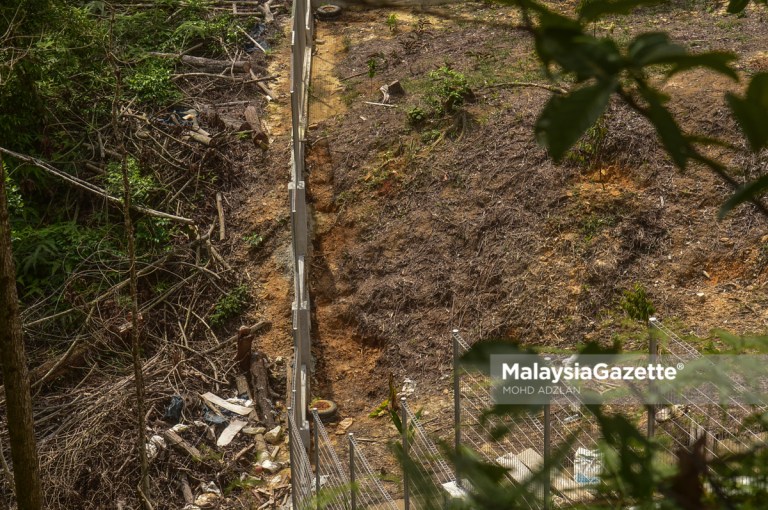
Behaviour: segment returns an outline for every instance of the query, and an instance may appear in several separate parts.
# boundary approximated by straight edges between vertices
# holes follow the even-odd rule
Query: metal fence
[[[307,206],[306,202],[305,167],[305,155],[308,102],[312,55],[313,21],[309,0],[294,0],[292,9],[291,62],[290,90],[292,119],[291,181],[288,186],[291,217],[294,282],[294,301],[292,307],[292,324],[294,344],[294,368],[292,391],[295,395],[292,403],[293,419],[305,447],[309,447],[309,422],[307,414],[307,406],[311,392],[311,323],[307,268],[309,242]]]
[[[399,510],[391,496],[384,488],[381,483],[381,477],[375,473],[357,441],[352,433],[347,435],[350,479],[350,487],[349,496],[350,504],[349,509],[355,510],[364,508],[382,510]]]
[[[311,389],[311,323],[307,268],[309,238],[305,180],[305,154],[309,88],[311,69],[313,30],[313,22],[309,0],[294,0],[292,7],[291,57],[290,91],[292,123],[291,158],[291,180],[288,186],[291,224],[294,285],[294,300],[292,306],[292,330],[294,345],[288,418],[290,462],[291,466],[291,503],[293,509],[311,508],[313,495],[316,490],[319,470],[314,474],[308,456],[310,444],[310,423],[307,415]]]
[[[351,507],[350,490],[351,486],[348,474],[344,469],[336,453],[335,449],[319,416],[316,409],[312,409],[313,435],[313,459],[315,467],[315,493],[317,497],[317,507],[332,510],[345,510]]]
[[[485,375],[460,366],[459,359],[470,347],[455,329],[452,334],[454,357],[454,403],[456,448],[463,444],[478,452],[489,462],[507,468],[509,481],[520,485],[528,482],[536,471],[563,445],[570,445],[569,450],[541,487],[534,488],[535,497],[520,504],[532,508],[570,505],[587,502],[594,497],[604,459],[598,448],[600,430],[592,414],[583,410],[575,396],[566,397],[557,403],[545,406],[539,415],[521,414],[514,417],[488,415],[487,411],[492,407],[491,380]],[[654,437],[662,452],[656,460],[667,464],[676,463],[676,450],[689,448],[700,438],[705,437],[705,452],[711,458],[745,451],[757,444],[764,444],[768,438],[758,425],[745,427],[745,418],[765,409],[742,404],[734,400],[724,405],[718,401],[717,394],[694,388],[694,396],[676,395],[677,404],[645,406],[634,404],[643,412],[634,414],[638,428],[647,428],[647,434]],[[700,358],[702,354],[653,317],[649,322],[649,358],[663,354],[683,363]],[[737,389],[738,381],[731,381]]]
[[[316,411],[308,412],[312,372],[310,298],[308,287],[309,225],[306,199],[305,168],[306,137],[314,26],[309,0],[293,0],[292,13],[290,93],[292,118],[291,180],[288,186],[291,216],[294,289],[292,312],[294,353],[288,420],[292,494],[291,501],[293,509],[318,508],[343,509],[371,508],[396,510],[397,506],[377,475],[352,434],[347,435],[346,445],[333,445]],[[591,500],[602,460],[597,447],[599,430],[590,413],[583,412],[576,399],[545,407],[540,415],[523,414],[515,417],[485,416],[492,403],[489,378],[460,367],[457,359],[470,348],[455,329],[453,333],[454,371],[454,420],[455,446],[468,445],[490,462],[508,468],[508,483],[525,484],[562,445],[570,444],[570,451],[542,485],[534,488],[533,497],[521,502],[522,507],[564,506]],[[743,451],[757,442],[766,442],[765,434],[743,426],[744,418],[755,410],[737,403],[725,407],[703,394],[696,399],[672,406],[648,406],[645,418],[647,429],[668,452],[665,461],[673,462],[675,449],[689,446],[702,436],[706,436],[706,451],[709,456]],[[449,493],[460,494],[465,484],[448,465],[407,402],[401,401],[402,443],[404,455],[425,477],[421,480],[411,480],[403,473],[403,504],[406,509],[417,508],[436,495],[424,493],[430,486],[444,497]],[[649,356],[666,353],[684,362],[700,357],[699,353],[658,321],[650,320]],[[346,446],[348,464],[345,468],[336,452]]]
[[[746,451],[757,443],[765,443],[768,438],[757,425],[749,426],[745,425],[746,418],[758,412],[765,412],[765,406],[749,406],[731,398],[726,404],[720,402],[718,393],[701,387],[691,389],[691,394],[675,395],[675,402],[658,409],[654,408],[650,431],[659,439],[677,447],[689,447],[704,436],[704,450],[710,458]],[[653,318],[649,321],[651,334],[651,354],[665,355],[683,364],[702,358],[700,353],[657,319]],[[728,377],[728,382],[736,390],[744,390],[740,383]]]
[[[305,448],[303,442],[300,431],[295,421],[293,410],[290,406],[288,409],[288,430],[291,476],[291,508],[295,510],[302,510],[311,508],[313,488],[313,471]]]

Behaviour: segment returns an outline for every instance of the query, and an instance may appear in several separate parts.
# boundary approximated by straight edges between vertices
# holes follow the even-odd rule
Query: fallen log
[[[276,94],[268,87],[261,81],[259,81],[259,77],[251,69],[250,73],[253,82],[255,82],[258,88],[271,100],[275,101],[277,98]]]
[[[233,61],[219,60],[203,57],[199,57],[187,55],[182,55],[180,59],[182,63],[195,67],[201,68],[221,70],[228,70],[230,69],[246,73],[250,71],[251,67],[251,62],[246,60],[240,61]]]
[[[120,207],[124,206],[121,198],[113,197],[105,190],[99,187],[65,172],[57,169],[43,160],[22,154],[0,147],[0,152],[25,162],[31,164],[56,176],[78,188],[100,196],[109,202]],[[190,225],[194,225],[194,220],[158,211],[138,205],[132,204],[131,208],[146,215],[163,218]]]
[[[155,57],[172,58],[178,59],[184,64],[197,68],[217,72],[231,70],[244,73],[248,73],[252,67],[250,61],[245,60],[233,61],[212,59],[210,58],[187,55],[180,55],[171,53],[151,52],[148,54]]]
[[[273,0],[269,0],[263,4],[259,5],[260,10],[264,13],[264,19],[265,23],[270,23],[274,22],[274,16],[271,11],[270,6]]]
[[[268,136],[264,130],[256,108],[251,105],[246,108],[244,112],[244,116],[246,120],[246,124],[240,128],[241,131],[251,130],[252,134],[252,138],[254,145],[262,147],[270,142]]]
[[[208,146],[210,146],[212,142],[212,138],[209,136],[200,132],[194,131],[188,131],[186,134],[189,138],[202,144]]]

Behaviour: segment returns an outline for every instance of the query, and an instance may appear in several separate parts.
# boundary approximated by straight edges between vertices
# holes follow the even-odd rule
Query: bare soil
[[[545,83],[526,35],[515,28],[516,14],[506,7],[481,3],[464,3],[419,13],[388,10],[346,10],[340,20],[318,23],[319,65],[315,78],[335,85],[313,91],[308,182],[315,213],[312,283],[317,397],[334,399],[339,405],[339,418],[354,417],[351,431],[379,439],[370,448],[378,454],[394,432],[386,420],[367,416],[388,395],[387,374],[416,381],[416,402],[426,410],[430,429],[449,437],[451,351],[449,333],[455,326],[469,339],[506,338],[541,347],[569,349],[589,341],[622,343],[625,349],[645,349],[644,329],[628,320],[620,305],[623,293],[637,284],[645,288],[660,318],[701,346],[718,340],[712,329],[721,327],[737,333],[766,331],[767,221],[747,205],[719,222],[716,211],[728,195],[728,187],[702,167],[678,172],[663,153],[649,124],[616,103],[610,107],[597,151],[581,144],[565,164],[555,165],[533,138],[533,125],[550,92],[541,88],[504,86],[513,81]],[[672,6],[642,9],[630,16],[596,24],[596,32],[613,34],[626,42],[639,32],[666,29],[677,41],[698,50],[730,50],[741,55],[738,65],[745,75],[767,67],[764,46],[768,32],[756,10],[739,19],[695,2],[675,2]],[[685,129],[735,140],[739,133],[722,100],[726,91],[739,91],[742,85],[696,70],[670,79],[663,85]],[[429,72],[445,64],[467,76],[476,99],[454,115],[411,128],[405,113],[414,106],[424,107]],[[381,101],[379,86],[400,79],[407,95],[393,98],[396,109],[364,103]],[[726,157],[753,176],[764,163],[711,149],[711,155]],[[385,21],[393,12],[399,20],[395,31]],[[331,62],[342,91],[326,73]],[[375,61],[375,76],[369,78],[370,61]]]

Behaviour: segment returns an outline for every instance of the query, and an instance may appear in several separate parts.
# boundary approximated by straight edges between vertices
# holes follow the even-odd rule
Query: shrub
[[[624,296],[621,303],[621,307],[632,319],[645,322],[655,313],[655,308],[648,298],[645,289],[639,284],[635,284],[634,289],[624,291]]]
[[[172,63],[159,59],[150,58],[141,62],[125,80],[127,90],[133,93],[137,100],[147,105],[165,106],[179,100],[181,96],[180,92],[171,80]]]
[[[221,298],[216,304],[212,313],[209,317],[209,322],[212,327],[217,327],[221,325],[227,320],[238,315],[244,311],[249,301],[249,295],[247,286],[240,285],[229,293]]]
[[[407,111],[408,123],[412,126],[417,126],[422,124],[426,120],[427,116],[426,112],[422,109],[418,107],[413,107]]]
[[[427,99],[436,109],[440,113],[453,113],[457,108],[464,104],[465,100],[471,95],[471,91],[468,85],[467,79],[464,74],[450,69],[446,64],[436,70],[429,73],[429,77],[432,82],[430,93]]]

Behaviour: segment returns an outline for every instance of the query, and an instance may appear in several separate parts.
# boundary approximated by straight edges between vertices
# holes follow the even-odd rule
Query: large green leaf
[[[627,55],[632,63],[638,67],[662,64],[673,66],[670,75],[696,67],[704,67],[725,75],[736,80],[740,79],[734,69],[728,65],[737,58],[734,54],[716,51],[705,53],[691,54],[682,46],[671,41],[665,32],[650,32],[645,34],[641,34],[634,38],[627,49]]]
[[[647,89],[643,91],[643,95],[648,102],[649,107],[647,111],[647,116],[654,126],[663,145],[677,167],[683,169],[685,168],[689,155],[689,143],[671,114],[664,105],[660,94],[652,90]]]
[[[727,10],[727,12],[732,13],[738,13],[743,11],[747,6],[750,0],[730,0]]]
[[[737,58],[734,54],[723,52],[710,52],[698,54],[691,54],[682,46],[671,41],[666,33],[653,32],[639,35],[629,45],[627,55],[632,64],[638,67],[663,64],[672,66],[669,76],[696,67],[704,67],[738,80],[738,76],[735,70],[728,65]]]
[[[729,64],[738,59],[735,55],[725,52],[707,52],[709,53],[683,55],[676,57],[671,57],[665,62],[662,58],[658,63],[664,63],[671,64],[674,68],[667,74],[670,76],[680,72],[699,67],[710,69],[738,81],[739,77],[736,71]]]
[[[627,54],[630,60],[635,64],[640,67],[653,63],[658,59],[674,57],[685,54],[686,50],[682,46],[672,43],[667,33],[658,32],[642,33],[636,37],[629,43]]]
[[[748,140],[751,148],[755,152],[768,145],[768,73],[759,73],[752,77],[744,100],[733,94],[727,94],[727,100],[732,111]]]
[[[577,9],[580,18],[585,21],[592,21],[611,14],[628,14],[630,11],[639,6],[652,4],[660,2],[662,0],[582,0]]]
[[[546,66],[551,62],[557,63],[563,71],[575,73],[578,83],[594,78],[603,81],[608,81],[617,75],[625,66],[625,61],[614,41],[609,39],[598,39],[588,35],[568,29],[546,29],[536,33],[536,51]]]
[[[618,85],[616,79],[581,88],[565,96],[553,96],[544,108],[536,123],[536,133],[538,141],[549,150],[550,155],[558,162],[577,140],[583,135],[586,130],[594,124],[606,108],[611,95]]]
[[[743,203],[759,196],[768,190],[768,175],[765,175],[747,184],[741,188],[728,199],[721,207],[718,216],[721,220],[726,214],[739,205]]]

